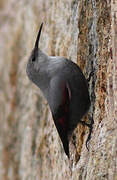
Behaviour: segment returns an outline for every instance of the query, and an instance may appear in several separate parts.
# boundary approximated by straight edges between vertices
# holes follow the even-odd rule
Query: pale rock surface
[[[13,0],[1,0],[0,3],[0,180],[89,180],[117,180],[117,25],[117,1],[113,0],[73,0],[69,1],[63,0],[34,0],[25,0],[21,1]],[[79,65],[87,78],[89,74],[94,69],[94,75],[91,80],[89,88],[92,104],[89,113],[94,119],[94,127],[92,137],[89,143],[89,153],[86,148],[85,143],[88,132],[88,128],[79,125],[74,132],[74,136],[70,143],[71,160],[69,161],[66,156],[54,125],[48,105],[46,101],[38,88],[29,81],[26,74],[26,63],[33,47],[38,30],[41,22],[44,22],[43,32],[41,37],[40,46],[44,51],[50,55],[64,56],[79,64]],[[84,118],[88,122],[88,115]],[[73,139],[75,144],[73,147]]]

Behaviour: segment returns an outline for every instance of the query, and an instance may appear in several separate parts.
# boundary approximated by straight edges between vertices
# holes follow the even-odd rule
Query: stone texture
[[[117,179],[117,132],[116,134],[117,126],[117,44],[117,2],[114,0],[73,0],[69,1],[61,0],[50,0],[46,1],[40,0],[26,0],[22,1],[10,0],[1,0],[0,3],[0,67],[0,153],[0,180],[61,180],[107,180],[113,180]],[[88,134],[88,129],[79,124],[74,133],[70,144],[71,160],[67,159],[53,122],[51,114],[47,103],[39,89],[28,80],[25,70],[27,61],[34,44],[38,29],[41,22],[45,22],[41,38],[40,46],[44,51],[50,55],[54,55],[63,56],[68,58],[75,62],[80,66],[87,78],[89,74],[93,69],[94,74],[90,81],[89,88],[92,104],[88,114],[83,120],[89,121],[89,116],[94,117],[94,127],[92,137],[89,143],[89,153],[84,145]]]

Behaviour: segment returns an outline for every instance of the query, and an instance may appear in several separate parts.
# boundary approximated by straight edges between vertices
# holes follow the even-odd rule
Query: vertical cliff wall
[[[0,180],[58,180],[63,179],[72,180],[90,180],[99,179],[104,180],[108,179],[115,180],[117,177],[116,161],[117,155],[116,147],[117,147],[117,59],[117,2],[113,0],[73,0],[69,1],[61,0],[48,1],[38,0],[33,1],[31,0],[18,1],[14,0],[1,0],[0,3]],[[71,156],[70,163],[66,156],[54,125],[48,105],[38,88],[29,81],[26,75],[26,63],[33,47],[38,29],[41,22],[45,22],[40,43],[41,48],[50,55],[55,55],[67,57],[78,64],[87,78],[93,69],[94,73],[89,86],[90,95],[92,104],[88,115],[84,119],[89,122],[89,116],[94,118],[94,127],[92,137],[89,143],[89,153],[84,145],[88,134],[88,129],[79,124],[74,133],[70,148]]]

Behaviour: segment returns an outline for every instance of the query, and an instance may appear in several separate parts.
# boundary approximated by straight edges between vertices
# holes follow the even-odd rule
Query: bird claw
[[[91,136],[93,128],[94,121],[93,118],[90,117],[91,123],[89,124],[84,121],[80,121],[81,124],[82,122],[82,124],[87,126],[89,129],[89,134],[86,141],[86,147],[89,152],[88,143],[91,138]]]
[[[92,76],[94,75],[94,71],[92,70],[90,73],[88,78],[87,81],[88,83],[90,81]]]

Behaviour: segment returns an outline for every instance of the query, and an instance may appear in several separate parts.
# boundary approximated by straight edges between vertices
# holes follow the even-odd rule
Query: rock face
[[[63,0],[47,0],[49,1],[37,0],[34,1],[30,0],[19,1],[13,0],[0,0],[0,76],[0,165],[0,180],[61,180],[81,180],[93,180],[98,179],[102,180],[109,179],[113,180],[117,179],[116,159],[117,157],[116,151],[117,145],[117,45],[117,2],[113,0],[73,0],[69,1]],[[69,161],[66,156],[54,125],[48,105],[38,88],[29,81],[26,75],[26,63],[33,47],[39,26],[41,22],[44,22],[44,27],[40,43],[41,48],[50,55],[64,56],[75,62],[80,66],[87,78],[89,74],[93,69],[94,74],[90,82],[89,89],[92,103],[89,114],[94,120],[94,127],[92,137],[89,143],[89,153],[84,145],[88,134],[88,129],[79,124],[74,133],[73,138],[70,144],[71,160]],[[88,116],[83,118],[88,122]]]

